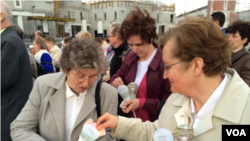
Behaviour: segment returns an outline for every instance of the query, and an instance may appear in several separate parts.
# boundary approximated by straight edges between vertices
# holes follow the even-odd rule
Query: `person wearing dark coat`
[[[238,21],[234,21],[231,25],[230,24],[226,31],[229,37],[229,40],[232,44],[232,49],[231,64],[230,68],[234,68],[242,79],[247,83],[250,88],[250,54],[245,48],[245,46],[247,46],[250,40],[250,34],[249,36],[250,28],[250,23],[246,21],[236,20]]]
[[[27,101],[32,88],[32,76],[30,63],[27,51],[23,42],[13,29],[11,28],[12,23],[11,18],[12,20],[12,13],[10,8],[5,2],[1,1],[1,141],[11,141],[10,132],[10,125],[17,116],[21,111]]]

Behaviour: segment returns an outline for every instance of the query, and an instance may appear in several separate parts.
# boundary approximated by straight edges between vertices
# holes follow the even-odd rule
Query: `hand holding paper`
[[[132,99],[124,103],[123,106],[127,107],[124,109],[122,109],[124,113],[129,113],[130,111],[134,111],[139,108],[139,105],[140,103],[138,98],[133,98],[135,99]]]
[[[109,127],[112,128],[116,128],[118,123],[118,116],[114,116],[108,113],[106,113],[98,119],[96,123],[96,127],[99,131],[104,129],[105,128]]]
[[[121,96],[123,99],[123,101],[127,102],[128,100],[129,102],[131,98],[130,97],[128,87],[125,85],[121,85],[118,87],[118,91]],[[125,109],[126,108],[123,104],[125,103],[123,102],[120,104],[120,108]],[[132,106],[131,104],[130,110],[133,106],[134,109],[135,105],[134,103]],[[136,117],[136,115],[134,111],[133,112],[135,119]],[[139,107],[138,105],[137,109]]]
[[[94,141],[98,139],[100,137],[106,135],[106,133],[105,129],[103,129],[99,131],[96,128],[96,124],[95,122],[94,124],[92,119],[89,119],[89,121],[88,119],[84,125],[82,130],[78,141]]]

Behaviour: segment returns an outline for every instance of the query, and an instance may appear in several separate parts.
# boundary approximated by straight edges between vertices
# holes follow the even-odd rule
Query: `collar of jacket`
[[[124,49],[127,45],[127,43],[126,42],[122,42],[122,44],[121,44],[116,48],[112,47],[112,51],[113,49],[115,53],[117,51],[120,50],[124,50]]]
[[[241,48],[238,52],[234,53],[232,53],[232,58],[230,59],[234,60],[243,54],[247,53],[247,52],[244,46],[243,48]]]
[[[50,50],[49,52],[51,53],[52,52],[56,51],[58,47],[60,49],[59,47],[56,46],[58,45],[54,45]]]
[[[47,85],[57,90],[50,96],[49,101],[51,106],[52,112],[54,116],[58,131],[60,136],[60,140],[63,140],[64,136],[64,132],[65,126],[64,122],[65,120],[65,112],[66,86],[65,81],[66,83],[66,79],[67,75],[62,72],[57,73],[45,75],[43,77],[44,80],[46,78],[48,81]],[[89,114],[93,111],[96,106],[95,101],[95,89],[97,82],[97,81],[93,83],[93,84],[88,90],[86,95],[85,96],[84,104],[83,105],[75,121],[74,125],[72,129],[72,135],[78,125],[85,121]]]
[[[1,36],[3,36],[13,31],[14,31],[11,25],[10,27],[6,27],[5,29],[1,34]]]
[[[217,117],[230,122],[237,124],[240,122],[243,111],[249,96],[250,90],[248,86],[240,77],[234,69],[232,69],[228,68],[225,73],[227,74],[229,78],[225,88],[220,98],[214,108],[212,116]],[[179,95],[177,99],[172,103],[173,105],[182,107],[186,102],[186,101],[190,99],[189,97],[183,95]]]
[[[153,69],[155,72],[157,69],[157,68],[161,62],[162,60],[162,51],[161,53],[160,49],[156,43],[154,43],[152,44],[156,47],[157,51],[154,57],[149,65],[149,68]],[[129,51],[132,52],[133,52],[134,55],[131,57],[131,63],[134,62],[138,62],[139,58],[133,51]]]
[[[67,76],[64,72],[60,72],[58,73],[54,73],[49,79],[47,85],[58,90],[59,89],[63,87],[67,88],[66,87],[65,82],[66,82]],[[97,83],[97,82],[98,81],[94,82],[90,88],[88,90],[86,95],[91,95],[95,96],[95,87]]]

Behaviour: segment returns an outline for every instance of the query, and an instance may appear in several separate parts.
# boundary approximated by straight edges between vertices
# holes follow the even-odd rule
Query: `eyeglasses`
[[[171,66],[181,63],[185,62],[183,61],[181,61],[179,62],[165,66],[165,70],[168,71],[170,71],[168,70],[172,67]]]
[[[87,79],[87,77],[85,76],[79,76],[71,72],[73,76],[74,76],[77,81],[82,82],[86,81]],[[100,79],[99,74],[98,74],[88,77],[89,82],[91,82],[91,83],[99,79],[99,77]]]
[[[111,37],[116,37],[114,36],[109,35],[108,38]]]

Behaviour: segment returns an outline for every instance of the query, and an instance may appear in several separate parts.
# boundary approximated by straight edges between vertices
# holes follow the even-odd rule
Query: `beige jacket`
[[[53,62],[53,63],[56,68],[60,68],[59,63],[60,58],[62,54],[62,52],[60,48],[55,45],[56,46],[53,46],[49,52],[50,56],[51,55]]]
[[[236,124],[250,124],[250,119],[249,121],[250,113],[250,89],[246,83],[241,79],[235,70],[231,69],[227,69],[226,73],[228,74],[229,79],[223,92],[220,98],[212,111],[206,115],[202,121],[197,126],[194,131],[194,141],[222,141],[222,125],[229,124],[235,125]],[[178,94],[172,94],[168,99],[161,111],[161,113],[158,120],[153,123],[149,122],[143,122],[139,119],[132,119],[121,117],[119,115],[119,119],[117,128],[112,131],[115,137],[124,139],[128,141],[152,141],[154,132],[160,128],[165,128],[171,131],[171,132],[175,129],[177,125],[185,123],[191,126],[193,125],[193,121],[191,113],[190,97]]]
[[[16,119],[12,122],[11,127],[11,136],[14,141],[64,141],[65,131],[65,114],[66,92],[66,83],[65,85],[66,75],[60,71],[59,73],[50,74],[39,77],[35,82],[35,83],[29,98],[25,106],[20,113]],[[77,141],[83,126],[86,121],[91,118],[96,122],[97,118],[95,99],[95,95],[96,81],[89,89],[85,97],[83,105],[74,125],[71,137],[71,141]],[[106,83],[102,83],[101,88],[100,94],[101,104],[101,114],[104,114],[106,112],[116,115],[117,111],[118,98],[117,91],[114,87]],[[107,135],[99,139],[99,141],[112,141],[117,140],[111,136],[111,129],[106,129]],[[36,133],[38,125],[40,130],[40,135]]]

